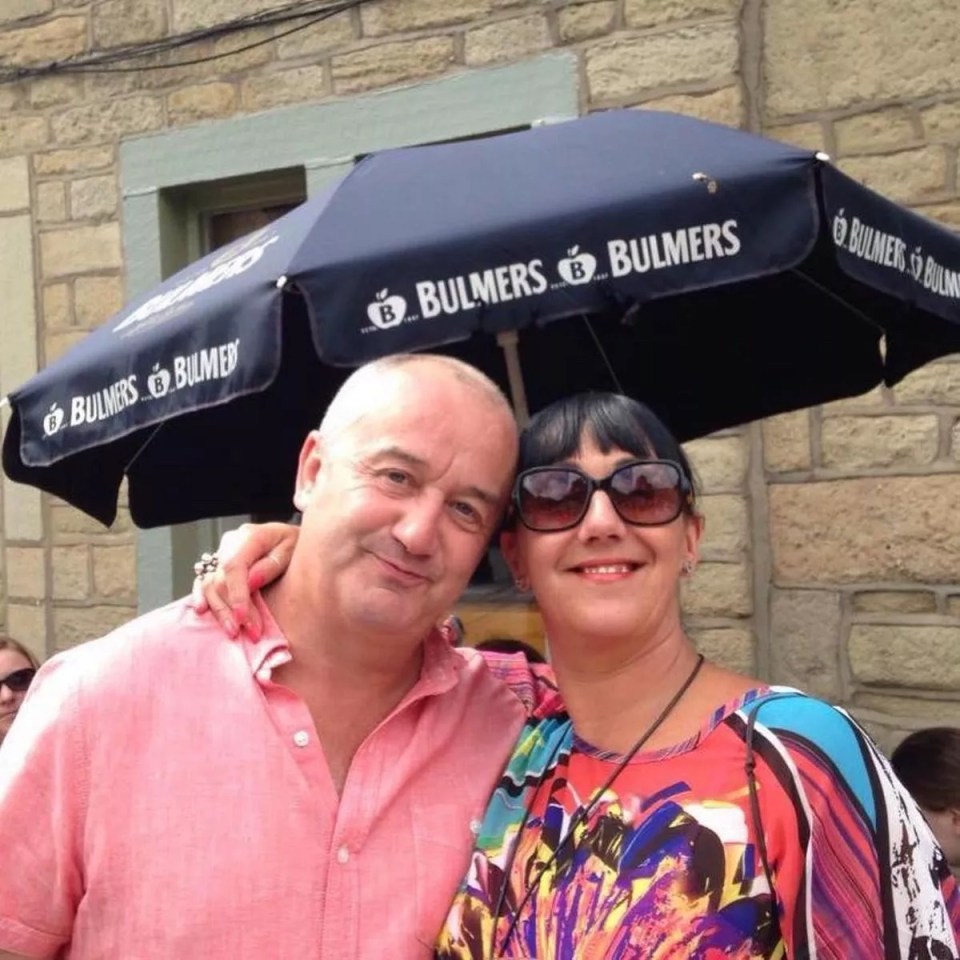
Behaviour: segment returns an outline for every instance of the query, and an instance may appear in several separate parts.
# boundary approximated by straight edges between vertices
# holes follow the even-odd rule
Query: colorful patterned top
[[[742,960],[812,958],[942,960],[959,957],[960,892],[923,818],[871,741],[845,712],[785,687],[755,690],[718,710],[696,737],[669,750],[636,754],[581,824],[578,816],[623,757],[600,752],[577,738],[565,713],[544,711],[527,722],[487,810],[472,861],[437,943],[437,958],[533,957],[596,960]],[[758,808],[775,900],[764,868],[746,773],[748,721],[756,708],[751,743]],[[495,919],[505,871],[511,882]]]

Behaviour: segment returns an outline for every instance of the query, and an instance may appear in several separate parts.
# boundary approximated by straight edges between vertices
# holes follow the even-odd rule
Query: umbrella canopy
[[[725,127],[663,112],[613,111],[486,139],[384,152],[364,159],[344,180],[277,221],[192,265],[128,307],[8,397],[14,411],[2,450],[9,477],[51,491],[106,523],[113,521],[120,480],[129,476],[132,518],[142,527],[236,513],[289,510],[296,451],[352,365],[397,352],[431,348],[465,358],[518,395],[517,359],[531,410],[579,389],[618,389],[651,403],[681,439],[895,382],[931,358],[960,350],[960,238],[853,182],[821,156]]]

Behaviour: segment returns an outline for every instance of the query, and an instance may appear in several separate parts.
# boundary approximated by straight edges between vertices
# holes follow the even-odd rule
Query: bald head
[[[382,358],[358,368],[344,383],[330,404],[319,427],[319,434],[328,441],[365,416],[377,411],[395,390],[412,390],[446,383],[463,386],[459,392],[464,414],[469,416],[471,403],[476,403],[478,409],[497,414],[516,429],[512,411],[506,398],[496,384],[478,369],[458,359],[432,354],[398,354]]]

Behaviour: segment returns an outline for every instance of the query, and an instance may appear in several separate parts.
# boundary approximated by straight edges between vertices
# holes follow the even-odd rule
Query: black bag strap
[[[783,699],[797,694],[791,693],[767,695],[748,712],[745,734],[746,750],[745,769],[747,780],[751,817],[762,867],[770,889],[770,894],[773,902],[771,914],[775,928],[773,932],[776,940],[782,939],[777,906],[778,899],[769,860],[761,814],[756,775],[756,757],[753,744],[755,726],[760,709],[774,699]]]

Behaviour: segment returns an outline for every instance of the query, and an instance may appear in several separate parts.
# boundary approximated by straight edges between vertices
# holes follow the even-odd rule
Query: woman
[[[678,443],[648,409],[625,397],[602,393],[564,400],[537,414],[522,435],[519,472],[501,546],[520,587],[535,594],[550,641],[551,659],[562,695],[530,717],[489,805],[468,871],[436,945],[438,957],[632,958],[636,960],[808,957],[959,957],[954,930],[960,926],[960,898],[941,854],[915,808],[869,740],[845,713],[798,693],[735,674],[700,658],[682,626],[678,584],[695,570],[702,530],[691,470]]]
[[[37,671],[39,664],[30,651],[9,636],[0,636],[0,745],[5,738],[26,695],[27,689]]]
[[[960,729],[953,727],[936,727],[919,730],[907,736],[893,752],[891,762],[895,772],[917,803],[930,826],[950,865],[955,868],[960,867]]]

